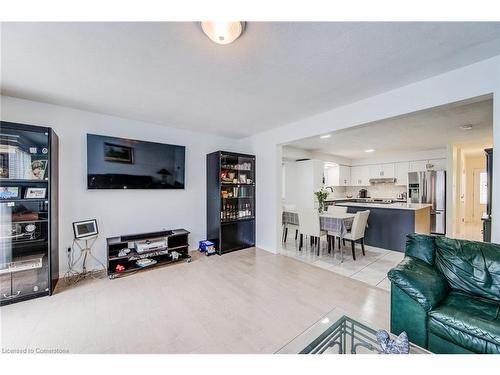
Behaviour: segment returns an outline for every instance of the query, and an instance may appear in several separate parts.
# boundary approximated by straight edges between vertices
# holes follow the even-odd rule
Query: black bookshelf
[[[0,304],[4,305],[52,294],[59,279],[58,236],[58,137],[51,128],[1,121],[0,126],[0,189],[1,193],[0,206],[2,225],[6,230],[0,235]]]
[[[255,246],[255,156],[246,154],[220,151],[207,154],[207,239],[214,243],[219,255],[233,251]]]
[[[188,237],[190,232],[184,229],[176,229],[174,230],[128,235],[107,238],[107,272],[110,279],[161,266],[182,261],[190,261]],[[155,263],[144,267],[137,266],[137,261],[143,259],[150,259],[155,261]],[[138,250],[138,244],[144,244],[151,248]],[[117,269],[118,264],[122,266],[123,270],[118,273]],[[128,249],[126,254],[120,255],[120,251]],[[178,254],[177,258],[173,257],[173,252]]]

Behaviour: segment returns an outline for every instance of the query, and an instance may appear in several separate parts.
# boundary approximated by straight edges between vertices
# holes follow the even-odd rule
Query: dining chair
[[[335,247],[335,241],[336,237],[338,237],[339,243],[339,250],[340,248],[340,242],[341,234],[336,232],[329,231],[327,234],[328,248],[328,253],[331,253],[332,248],[334,251]],[[327,207],[327,213],[329,214],[342,213],[347,213],[347,206],[343,206],[331,205]]]
[[[363,256],[365,256],[364,239],[367,222],[370,213],[369,209],[365,211],[360,211],[356,212],[352,225],[351,230],[342,238],[349,241],[350,241],[351,245],[353,260],[356,260],[355,251],[355,242],[360,241]]]
[[[287,223],[283,223],[283,227],[282,240],[284,242],[286,242],[289,228],[290,229],[295,231],[295,240],[297,240],[298,236],[298,232],[299,226],[295,224]],[[297,209],[295,204],[284,204],[283,207],[283,212],[296,212]]]
[[[311,239],[311,247],[316,245],[317,249],[317,254],[319,257],[321,245],[321,240],[319,239],[323,236],[326,236],[327,232],[320,229],[320,219],[318,211],[315,209],[298,209],[299,229],[300,236],[299,247],[299,252],[302,248],[304,240],[304,236],[309,236]]]
[[[327,213],[346,213],[348,208],[347,206],[343,206],[330,205],[327,209]]]

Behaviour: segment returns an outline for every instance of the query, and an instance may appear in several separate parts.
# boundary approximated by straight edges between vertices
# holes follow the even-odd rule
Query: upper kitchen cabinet
[[[351,186],[367,186],[371,183],[369,183],[370,175],[370,166],[355,166],[351,167]]]
[[[415,172],[426,171],[427,160],[419,160],[417,161],[410,161],[409,166],[409,172]]]
[[[443,159],[434,159],[428,160],[427,170],[446,170],[446,159],[442,158]]]
[[[409,172],[417,172],[431,170],[446,170],[446,161],[445,157],[440,159],[422,160],[415,161],[411,161],[410,164]]]
[[[381,164],[371,165],[370,168],[370,178],[394,178],[395,176],[395,168],[394,163],[388,163],[386,164]]]
[[[408,183],[409,162],[397,162],[399,163],[395,163],[395,176],[396,180],[395,185],[405,185],[405,187]]]
[[[350,186],[351,176],[351,168],[347,166],[339,165],[333,165],[325,170],[325,186]]]

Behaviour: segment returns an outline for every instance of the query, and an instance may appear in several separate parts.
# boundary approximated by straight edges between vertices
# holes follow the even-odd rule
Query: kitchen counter
[[[399,202],[393,203],[355,202],[344,201],[336,203],[336,205],[347,207],[348,213],[355,213],[361,211],[370,210],[368,221],[368,225],[365,232],[365,244],[376,247],[403,252],[405,251],[406,237],[408,234],[417,233],[429,234],[431,226],[431,211],[432,205],[428,204],[403,203]]]
[[[371,208],[388,209],[411,210],[415,211],[427,208],[433,206],[430,204],[408,203],[397,202],[385,204],[381,203],[365,202],[367,203],[353,202],[348,202],[343,201],[335,204],[341,206],[364,207]]]

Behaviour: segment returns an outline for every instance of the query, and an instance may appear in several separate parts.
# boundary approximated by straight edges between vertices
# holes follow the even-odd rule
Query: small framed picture
[[[15,186],[16,187],[5,187],[5,186],[0,188],[0,199],[4,200],[11,199],[18,199],[20,190],[19,187]]]
[[[24,198],[27,199],[45,199],[47,189],[45,188],[40,188],[28,187],[26,189]]]
[[[98,230],[97,223],[96,219],[90,219],[92,220],[87,220],[83,221],[75,222],[73,224],[74,235],[75,239],[80,239],[94,236],[98,235]]]
[[[31,171],[32,179],[35,179],[42,180],[45,178],[47,166],[47,160],[33,160],[31,164]]]
[[[104,157],[105,161],[133,164],[134,163],[133,158],[133,148],[131,147],[114,144],[108,143],[104,143]]]

